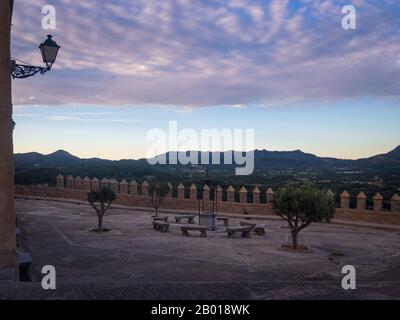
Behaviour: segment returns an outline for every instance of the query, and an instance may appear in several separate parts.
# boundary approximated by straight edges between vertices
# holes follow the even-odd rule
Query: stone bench
[[[243,222],[240,222],[241,226],[247,226],[251,227],[251,231],[253,231],[258,235],[265,235],[265,231],[266,225],[264,224],[257,224],[245,221],[241,221]]]
[[[200,236],[203,237],[207,237],[206,229],[208,229],[204,226],[182,226],[181,228],[183,237],[184,236],[189,236],[189,231],[200,231]]]
[[[153,221],[153,226],[154,230],[162,232],[168,232],[169,227],[169,223],[161,221]]]
[[[266,225],[264,224],[257,224],[254,229],[255,233],[260,236],[265,235],[265,231]]]
[[[194,224],[194,221],[195,215],[181,215],[179,216],[175,216],[176,223],[180,224],[182,219],[187,219],[187,223],[190,224]]]
[[[248,238],[251,237],[250,233],[252,229],[251,228],[250,226],[240,226],[238,227],[227,227],[226,230],[229,238],[233,237],[236,233],[241,233],[241,236],[244,237]]]
[[[251,228],[251,231],[254,231],[252,230],[256,227],[256,223],[254,223],[246,221],[241,221],[240,224],[242,226],[247,226]]]
[[[221,221],[223,222],[223,226],[226,227],[230,226],[229,225],[229,218],[227,217],[217,217],[217,221]]]
[[[159,216],[153,216],[152,219],[153,217],[153,221],[160,221],[167,222],[168,220],[168,216],[161,216],[163,217]]]

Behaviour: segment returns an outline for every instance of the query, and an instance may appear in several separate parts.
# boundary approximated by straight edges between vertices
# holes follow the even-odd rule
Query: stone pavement
[[[105,218],[105,227],[113,230],[103,234],[90,232],[96,225],[96,218],[89,207],[77,204],[29,200],[17,200],[17,212],[20,226],[25,237],[24,245],[34,258],[32,272],[34,283],[16,283],[0,281],[0,299],[219,299],[400,299],[400,245],[398,232],[338,225],[314,224],[300,233],[300,242],[312,247],[312,253],[292,253],[278,250],[279,245],[289,240],[289,232],[283,221],[275,220],[267,221],[267,236],[253,236],[249,239],[228,239],[222,227],[218,232],[209,233],[207,238],[193,237],[182,237],[178,225],[171,225],[171,231],[166,234],[153,231],[151,224],[150,213],[113,208]],[[355,265],[357,272],[358,289],[350,292],[341,289],[341,267],[347,264]],[[40,286],[42,265],[55,265],[57,272],[57,290],[45,291]],[[239,225],[240,219],[231,219],[232,225]]]

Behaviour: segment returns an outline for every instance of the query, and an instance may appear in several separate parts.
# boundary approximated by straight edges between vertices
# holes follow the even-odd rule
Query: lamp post
[[[28,64],[18,64],[15,59],[11,59],[11,74],[13,78],[24,79],[33,76],[38,73],[43,74],[51,70],[53,64],[55,63],[60,46],[52,39],[54,37],[51,35],[47,35],[47,38],[44,42],[40,44],[39,48],[41,52],[43,62],[45,63],[45,67],[35,66]],[[15,122],[13,120],[13,130],[15,126]],[[11,14],[12,12],[12,2],[11,4]]]
[[[13,58],[11,61],[11,73],[12,77],[20,79],[27,78],[33,76],[38,73],[43,74],[51,70],[52,66],[55,62],[60,46],[52,39],[52,35],[48,35],[46,40],[41,44],[40,44],[39,48],[41,52],[43,62],[45,63],[45,67],[38,66],[34,66],[29,64],[18,64]]]

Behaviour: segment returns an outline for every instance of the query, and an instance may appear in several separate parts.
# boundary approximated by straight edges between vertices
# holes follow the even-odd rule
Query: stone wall
[[[226,201],[222,197],[223,189],[219,186],[213,191],[207,185],[201,186],[202,199],[198,199],[197,192],[199,187],[193,184],[188,189],[182,184],[175,186],[170,185],[170,191],[165,199],[163,199],[160,208],[171,209],[197,211],[201,209],[205,211],[212,211],[214,205],[217,212],[226,213],[257,215],[273,215],[271,203],[274,191],[269,187],[266,191],[266,203],[260,203],[260,191],[257,187],[252,190],[252,203],[248,202],[248,191],[244,186],[237,191],[230,185],[226,191]],[[86,201],[87,192],[91,190],[98,190],[102,187],[109,187],[117,193],[116,204],[135,207],[153,207],[151,195],[149,195],[147,182],[138,183],[134,180],[129,183],[124,179],[120,182],[114,179],[82,178],[69,176],[65,178],[59,174],[57,178],[57,187],[21,186],[16,186],[16,194],[22,196],[32,196],[79,200]],[[372,210],[367,210],[366,204],[367,196],[362,192],[356,196],[356,208],[350,208],[350,195],[345,190],[340,196],[340,202],[334,216],[335,219],[351,221],[359,221],[395,225],[400,225],[400,198],[398,194],[394,194],[390,201],[391,207],[390,212],[383,209],[383,198],[379,192],[373,198],[374,206]],[[212,201],[212,192],[215,192],[216,202]],[[333,196],[333,192],[327,191]]]
[[[343,220],[355,222],[355,221],[381,224],[394,225],[400,226],[400,213],[387,211],[382,211],[378,213],[371,210],[346,209],[341,208],[337,208],[335,212],[334,218],[338,220]]]
[[[270,204],[265,204],[250,203],[246,204],[240,203],[231,203],[224,201],[219,201],[216,203],[210,200],[186,199],[181,199],[172,197],[168,197],[162,200],[160,208],[169,209],[173,209],[193,211],[198,211],[199,207],[206,211],[212,211],[214,205],[216,205],[216,210],[219,212],[233,213],[238,214],[269,215],[273,214],[272,209]],[[15,191],[17,196],[24,196],[43,197],[63,199],[71,199],[83,201],[86,201],[87,190],[82,190],[63,188],[59,188],[43,186],[17,186]],[[140,194],[126,194],[118,193],[115,204],[134,207],[153,207],[151,196],[148,196]]]

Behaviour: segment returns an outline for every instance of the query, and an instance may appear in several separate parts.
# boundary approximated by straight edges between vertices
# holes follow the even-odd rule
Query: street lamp
[[[41,53],[43,61],[47,67],[42,67],[25,64],[17,64],[15,59],[11,60],[11,74],[13,78],[17,78],[21,79],[25,78],[30,77],[38,73],[43,74],[51,70],[53,63],[55,63],[58,51],[61,47],[52,39],[52,35],[48,35],[46,40],[39,46]]]

